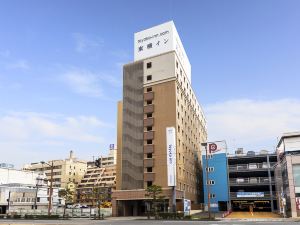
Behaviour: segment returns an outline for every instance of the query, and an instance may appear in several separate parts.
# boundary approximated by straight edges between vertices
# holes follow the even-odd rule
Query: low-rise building
[[[110,149],[108,156],[103,156],[99,157],[100,167],[98,167],[93,163],[88,163],[88,167],[86,172],[83,178],[77,188],[77,202],[87,205],[91,206],[95,204],[96,199],[86,196],[90,196],[96,188],[108,188],[114,190],[116,186],[116,149]]]
[[[34,209],[43,211],[47,211],[49,203],[49,188],[48,181],[44,173],[31,171],[25,171],[13,169],[5,168],[0,168],[0,214],[4,214],[8,212],[19,212],[23,210],[30,210]],[[52,201],[52,205],[55,209],[60,204],[60,200],[58,196],[58,188],[53,188]]]
[[[229,155],[228,158],[229,186],[230,192],[231,206],[233,211],[241,211],[248,210],[252,206],[255,211],[268,211],[273,212],[277,210],[277,202],[275,190],[274,167],[277,161],[276,153],[269,153],[265,149],[258,153],[251,151],[244,153],[243,149],[239,149],[235,155]]]
[[[49,188],[46,186],[39,187],[35,186],[28,186],[21,184],[7,184],[3,185],[0,185],[0,214],[5,214],[9,212],[19,212],[23,210],[30,211],[34,209],[45,212],[47,212],[49,204]],[[61,204],[61,200],[58,195],[58,188],[53,188],[52,201],[52,212]]]
[[[278,201],[278,207],[283,215],[289,217],[300,217],[300,132],[291,132],[289,133],[284,133],[280,139],[277,145],[277,149],[278,163],[275,168],[276,188],[277,197]]]
[[[208,201],[210,204],[210,211],[212,212],[227,211],[229,208],[229,200],[228,179],[227,150],[226,143],[223,141],[219,142],[211,142],[206,144],[205,149],[202,149],[203,176],[204,194],[204,199],[205,209],[208,210]]]
[[[83,160],[78,160],[74,155],[73,151],[70,151],[70,154],[68,158],[64,160],[51,160],[46,163],[39,162],[37,163],[32,163],[29,165],[25,165],[23,169],[23,170],[32,171],[43,171],[47,174],[46,175],[49,180],[51,179],[51,168],[53,162],[53,180],[54,184],[53,185],[54,187],[63,188],[74,188],[75,191],[75,189],[77,184],[80,182],[84,175],[87,169],[87,162]]]
[[[0,185],[7,184],[16,183],[29,185],[34,186],[36,185],[36,181],[39,175],[39,172],[29,171],[25,171],[8,168],[0,168]]]

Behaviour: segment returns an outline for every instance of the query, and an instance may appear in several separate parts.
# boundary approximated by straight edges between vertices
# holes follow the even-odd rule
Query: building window
[[[176,61],[176,68],[178,68],[178,61]]]
[[[147,140],[147,142],[148,146],[150,144],[152,144],[152,140]]]
[[[210,198],[215,198],[217,196],[214,194],[210,194]]]
[[[152,87],[148,87],[147,90],[147,92],[151,92],[152,91]]]
[[[147,187],[153,186],[151,185],[153,184],[152,181],[147,181]]]
[[[152,66],[152,62],[148,62],[147,65],[147,69],[151,68]]]
[[[213,157],[213,155],[206,155],[205,158],[208,159],[212,159]]]
[[[152,104],[152,100],[147,100],[147,105],[148,105]]]
[[[147,158],[152,158],[152,153],[148,153],[147,156]]]
[[[152,131],[153,127],[152,129],[152,126],[147,126],[147,131]]]
[[[147,113],[147,118],[151,118],[152,117],[152,113]]]
[[[214,180],[210,180],[205,183],[208,185],[215,185],[215,181]]]
[[[205,168],[207,172],[214,172],[214,167],[209,167],[207,168],[208,167]]]
[[[152,79],[152,75],[147,75],[147,81],[151,81]]]
[[[152,167],[148,167],[147,170],[147,172],[152,172],[152,170],[153,172]]]

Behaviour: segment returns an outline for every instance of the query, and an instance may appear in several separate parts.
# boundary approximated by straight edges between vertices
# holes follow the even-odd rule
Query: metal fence
[[[64,216],[71,217],[87,218],[91,217],[98,216],[98,208],[75,208],[71,209],[67,208]],[[48,215],[48,210],[46,209],[42,210],[22,209],[17,209],[15,210],[11,210],[10,209],[9,214],[14,214],[23,216],[28,215]],[[100,215],[104,214],[103,215],[104,217],[108,217],[112,216],[112,208],[101,208],[100,211]],[[57,209],[53,209],[51,214],[54,215],[58,215],[62,217],[64,212],[64,208],[55,208]]]
[[[230,171],[235,171],[252,170],[265,170],[263,169],[267,170],[268,168],[273,169],[273,168],[276,163],[270,163],[270,165],[269,165],[266,163],[253,163],[249,164],[242,164],[230,165],[229,168]]]
[[[270,182],[268,177],[255,177],[251,178],[233,178],[229,179],[230,184],[242,184],[240,185],[247,184],[251,184],[249,185],[253,184],[255,185],[256,184],[269,184],[269,182]],[[271,180],[272,184],[273,183],[275,182],[273,177]]]

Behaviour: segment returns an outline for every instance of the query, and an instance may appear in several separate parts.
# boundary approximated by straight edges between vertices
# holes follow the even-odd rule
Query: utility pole
[[[50,183],[49,198],[48,214],[48,216],[51,216],[52,200],[53,190],[53,166],[54,168],[53,163],[53,159],[51,165],[51,170]]]
[[[211,219],[210,203],[210,189],[209,174],[208,167],[209,169],[208,164],[209,161],[208,156],[208,146],[207,142],[205,146],[206,154],[206,183],[207,189],[208,205],[208,211],[209,219]]]
[[[53,177],[54,173],[53,175],[54,165],[53,161],[52,159],[51,164],[47,163],[43,161],[41,161],[41,164],[47,164],[50,168],[51,172],[50,177],[50,182],[49,197],[48,212],[48,216],[51,216],[52,201],[53,189]]]
[[[8,214],[10,207],[10,203],[11,191],[9,191],[9,195],[7,200],[8,204],[7,213]]]

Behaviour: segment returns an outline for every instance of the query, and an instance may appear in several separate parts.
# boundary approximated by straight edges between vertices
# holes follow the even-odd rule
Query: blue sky
[[[205,112],[208,122],[209,140],[226,139],[231,152],[237,147],[244,147],[249,150],[274,149],[278,137],[282,132],[300,130],[300,93],[299,89],[300,77],[300,2],[296,0],[227,0],[147,1],[96,1],[91,0],[85,1],[20,1],[8,0],[0,2],[0,145],[1,161],[20,165],[34,161],[66,157],[70,149],[74,150],[76,155],[84,159],[90,159],[95,155],[106,154],[109,143],[116,143],[116,103],[122,96],[122,65],[133,60],[133,33],[170,20],[174,21],[192,65],[192,85]]]

